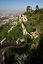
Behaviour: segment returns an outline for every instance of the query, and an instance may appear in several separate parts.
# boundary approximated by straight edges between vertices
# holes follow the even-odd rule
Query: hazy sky
[[[35,8],[36,7],[34,6],[39,5],[40,9],[41,8],[43,7],[43,0],[0,0],[0,10],[12,10],[16,9],[16,10],[18,9],[22,10],[20,9],[25,9],[27,5],[33,6],[32,7],[34,10]]]

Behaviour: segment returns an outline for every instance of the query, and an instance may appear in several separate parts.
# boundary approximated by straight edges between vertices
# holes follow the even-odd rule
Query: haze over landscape
[[[21,12],[25,11],[27,6],[31,6],[34,10],[35,8],[36,7],[34,6],[39,5],[40,9],[41,8],[43,7],[43,0],[0,0],[0,12],[9,12],[9,11],[13,12],[16,11],[14,12],[19,11],[23,11]]]

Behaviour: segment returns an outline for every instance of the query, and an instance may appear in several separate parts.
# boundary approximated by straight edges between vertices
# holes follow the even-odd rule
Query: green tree
[[[38,12],[39,8],[38,4],[37,6],[36,4],[36,8],[35,12]]]

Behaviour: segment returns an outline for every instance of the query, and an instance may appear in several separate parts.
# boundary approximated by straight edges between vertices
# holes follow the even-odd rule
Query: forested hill
[[[28,20],[26,24],[26,29],[27,27],[28,32],[32,32],[33,31],[33,27],[37,29],[35,30],[41,34],[43,33],[43,7],[42,9],[36,10],[31,13],[29,12],[25,12],[24,15],[26,15]]]
[[[26,15],[28,20],[25,24],[26,28],[27,28],[28,32],[33,32],[37,31],[39,33],[39,37],[33,40],[33,42],[30,49],[30,54],[29,52],[30,56],[29,55],[25,63],[26,64],[43,64],[43,57],[42,59],[43,55],[43,8],[41,9],[36,10],[31,13],[29,12],[25,12],[24,15]]]

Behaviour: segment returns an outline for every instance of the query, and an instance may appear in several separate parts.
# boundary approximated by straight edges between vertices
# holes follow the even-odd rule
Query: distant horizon
[[[40,7],[38,8],[43,8],[43,0],[0,0],[0,10],[7,10],[5,11],[10,10],[22,10],[22,11],[26,9],[27,6],[31,6],[33,10],[34,8],[35,10],[35,6],[38,5]]]
[[[0,14],[21,14],[25,12],[25,9],[24,11],[20,10],[0,10]]]

